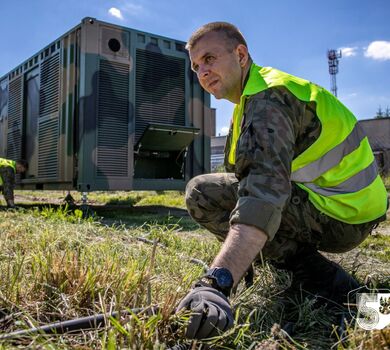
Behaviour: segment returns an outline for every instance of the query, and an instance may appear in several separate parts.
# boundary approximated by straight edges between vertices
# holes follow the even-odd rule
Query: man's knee
[[[206,175],[199,175],[193,178],[187,183],[185,191],[185,199],[187,207],[187,208],[191,208],[195,202],[196,203],[197,203],[204,192],[202,188],[206,181],[208,181],[205,176]]]
[[[232,210],[236,204],[237,198],[237,193],[238,181],[233,174],[227,173],[214,173],[210,174],[205,174],[197,176],[190,180],[186,188],[186,204],[192,206],[194,202],[198,203],[203,201],[205,206],[217,207],[221,207]]]

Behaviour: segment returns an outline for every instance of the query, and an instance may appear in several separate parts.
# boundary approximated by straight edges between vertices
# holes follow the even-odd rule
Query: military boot
[[[319,303],[337,304],[342,305],[352,301],[348,299],[348,293],[353,290],[359,288],[359,283],[340,266],[324,257],[315,249],[311,247],[305,247],[300,249],[296,255],[289,259],[283,267],[292,272],[292,284],[291,289],[296,290],[298,289],[313,295],[319,297]]]

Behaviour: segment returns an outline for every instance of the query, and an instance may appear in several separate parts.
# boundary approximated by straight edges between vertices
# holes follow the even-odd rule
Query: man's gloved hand
[[[228,300],[224,294],[211,287],[200,286],[193,289],[182,299],[177,308],[176,312],[182,309],[188,309],[193,311],[191,315],[186,333],[186,337],[190,339],[201,339],[215,336],[227,330],[233,326],[233,314]]]

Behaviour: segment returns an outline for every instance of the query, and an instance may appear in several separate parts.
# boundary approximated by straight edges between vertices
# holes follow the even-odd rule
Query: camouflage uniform
[[[14,200],[14,196],[15,176],[15,172],[13,168],[8,166],[6,167],[0,167],[0,175],[3,182],[3,183],[0,187],[0,191],[3,191],[2,192],[7,203],[7,205],[9,200]]]
[[[256,226],[265,232],[269,238],[262,252],[264,256],[281,263],[287,258],[295,254],[299,245],[308,244],[326,252],[342,252],[347,251],[358,245],[368,236],[372,229],[382,218],[369,223],[354,225],[344,223],[331,218],[319,212],[308,199],[307,193],[290,181],[292,160],[314,143],[321,133],[321,124],[315,112],[315,104],[300,101],[284,87],[273,87],[251,96],[246,103],[241,129],[241,134],[237,144],[236,163],[233,167],[227,162],[232,136],[232,127],[229,133],[225,149],[225,167],[229,173],[200,175],[189,182],[186,189],[186,202],[190,215],[201,225],[217,236],[220,241],[224,240],[231,224],[238,223]]]

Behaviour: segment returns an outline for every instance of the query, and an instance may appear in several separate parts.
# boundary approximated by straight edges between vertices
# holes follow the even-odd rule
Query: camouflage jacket
[[[291,193],[291,183],[290,178],[292,161],[298,155],[308,148],[319,137],[321,129],[321,123],[316,115],[314,102],[302,102],[284,87],[273,87],[254,95],[250,96],[246,103],[241,128],[241,132],[236,151],[236,162],[234,166],[228,163],[228,158],[232,135],[232,125],[228,136],[225,148],[225,167],[228,172],[234,172],[239,181],[239,198],[230,218],[230,223],[241,223],[255,226],[263,230],[268,236],[271,241],[279,227],[281,220],[281,214]]]
[[[14,198],[15,175],[15,173],[13,168],[5,165],[4,167],[0,167],[0,175],[2,179],[3,183],[1,186],[3,187],[3,193],[4,197],[8,204],[8,200],[13,200]]]

